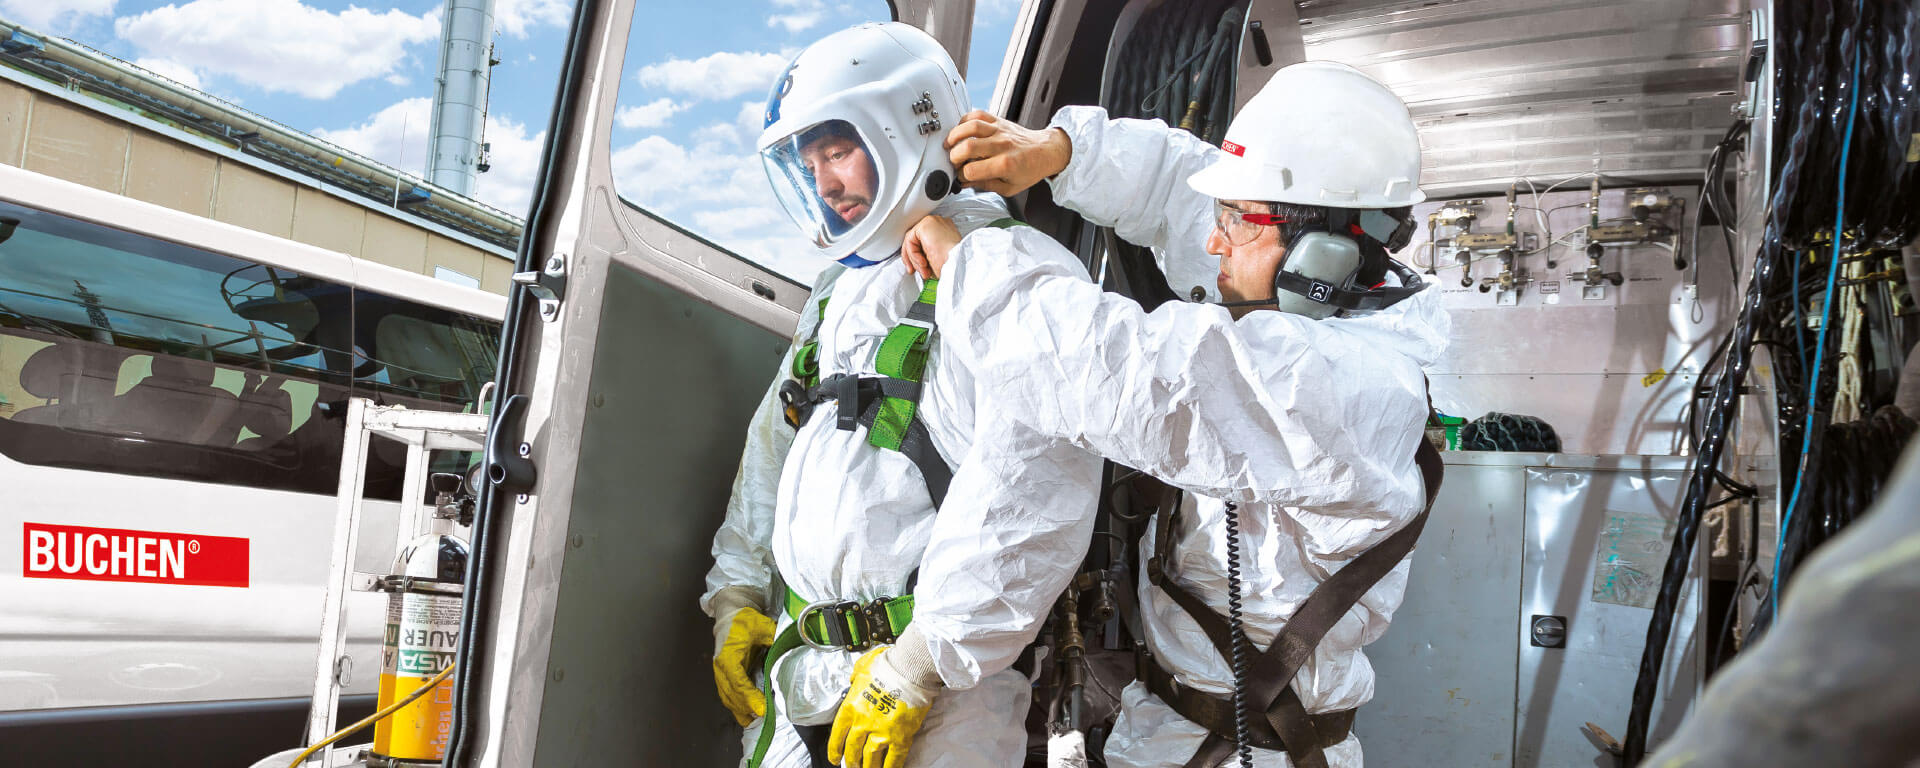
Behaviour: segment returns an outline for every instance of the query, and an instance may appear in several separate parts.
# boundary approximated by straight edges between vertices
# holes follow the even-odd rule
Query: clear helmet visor
[[[828,120],[809,126],[764,148],[760,153],[769,180],[785,212],[816,247],[827,247],[872,214],[879,195],[882,176],[869,145],[853,124],[843,120]]]

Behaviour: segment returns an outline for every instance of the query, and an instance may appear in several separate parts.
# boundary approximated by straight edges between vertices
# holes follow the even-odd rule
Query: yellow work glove
[[[907,754],[939,691],[939,686],[916,682],[898,669],[888,658],[898,652],[894,646],[884,646],[868,652],[857,660],[853,668],[850,688],[835,717],[828,745],[829,762],[849,768],[901,768],[906,764]]]
[[[714,631],[716,643],[712,666],[719,700],[734,716],[739,725],[744,728],[765,714],[765,693],[755,685],[752,677],[754,660],[759,652],[771,646],[775,638],[775,622],[756,608],[749,606],[738,606],[717,612]],[[722,601],[717,598],[713,601],[718,606]]]

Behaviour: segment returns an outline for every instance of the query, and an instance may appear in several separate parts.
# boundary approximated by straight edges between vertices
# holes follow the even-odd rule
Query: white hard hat
[[[765,128],[757,143],[766,171],[785,212],[800,227],[820,255],[854,267],[878,263],[897,253],[907,230],[953,190],[954,170],[944,146],[945,134],[969,108],[965,86],[948,53],[935,39],[911,25],[892,22],[864,24],[826,36],[799,53],[775,82],[767,103]]]
[[[1191,188],[1214,199],[1268,201],[1341,208],[1385,209],[1416,204],[1426,199],[1420,189],[1420,147],[1417,131],[1405,104],[1387,88],[1346,64],[1313,60],[1281,68],[1230,122],[1217,161],[1188,178]]]

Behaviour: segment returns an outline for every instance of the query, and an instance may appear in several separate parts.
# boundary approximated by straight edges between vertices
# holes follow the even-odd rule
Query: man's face
[[[870,212],[877,189],[877,172],[868,154],[861,143],[847,136],[830,135],[810,142],[801,149],[801,159],[815,182],[816,192],[848,225],[856,223]]]
[[[1258,226],[1235,220],[1227,214],[1224,228],[1218,221],[1206,240],[1206,252],[1220,257],[1220,272],[1217,278],[1217,286],[1224,301],[1251,301],[1272,299],[1274,295],[1273,279],[1284,260],[1286,249],[1280,244],[1278,226]],[[1222,200],[1220,205],[1243,213],[1266,214],[1270,209],[1266,203],[1240,200]],[[1236,318],[1257,307],[1233,307],[1229,309]],[[1233,240],[1241,240],[1245,244],[1235,245]]]

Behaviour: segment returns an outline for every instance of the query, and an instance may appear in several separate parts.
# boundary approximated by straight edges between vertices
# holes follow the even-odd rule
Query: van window
[[[346,399],[360,390],[421,408],[467,409],[492,371],[498,324],[366,292],[362,301],[345,285],[29,208],[0,202],[0,360],[0,453],[20,463],[327,494],[337,489]],[[395,470],[370,472],[369,495],[397,500],[403,452]]]
[[[500,324],[437,307],[419,304],[361,288],[355,292],[355,346],[358,354],[354,392],[359,396],[416,409],[477,412],[479,391],[493,376],[499,354]],[[398,498],[404,478],[405,452],[399,443],[381,440],[371,443],[367,495],[376,498]],[[429,458],[430,471],[463,474],[478,458],[477,453],[436,451]]]
[[[1003,66],[1022,4],[1016,0],[981,0],[975,4],[966,72],[967,88],[972,109],[991,110],[992,97]]]
[[[751,261],[801,283],[810,284],[825,264],[811,256],[805,240],[779,207],[756,150],[769,88],[789,60],[808,44],[832,32],[863,22],[892,20],[892,9],[885,0],[826,2],[819,0],[777,0],[764,6],[767,15],[716,23],[712,6],[701,3],[655,3],[632,27],[627,48],[627,71],[619,94],[612,143],[612,164],[618,190],[627,201]]]

